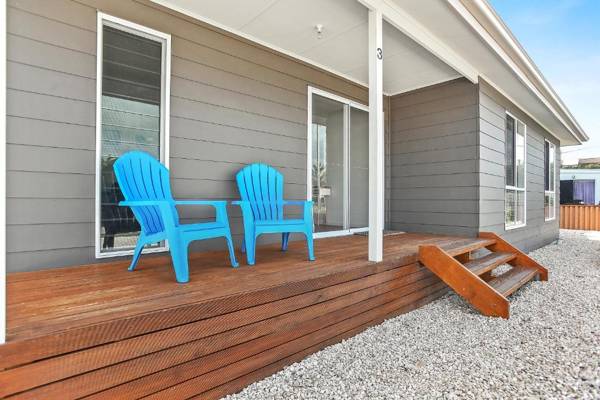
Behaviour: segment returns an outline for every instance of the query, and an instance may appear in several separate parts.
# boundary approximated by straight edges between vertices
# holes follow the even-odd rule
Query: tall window
[[[555,171],[556,156],[555,145],[546,140],[544,148],[544,212],[546,221],[554,220],[556,216],[556,189],[555,191],[556,183],[555,181],[556,177],[556,169]]]
[[[505,196],[505,225],[506,229],[512,229],[526,225],[526,126],[520,121],[509,114],[506,115],[505,148],[506,181]]]
[[[96,135],[97,139],[96,200],[96,257],[102,257],[129,254],[135,245],[140,228],[131,211],[117,205],[123,198],[116,181],[113,170],[113,164],[120,155],[132,150],[143,150],[167,164],[168,111],[170,39],[168,35],[113,17],[98,13],[97,115]],[[157,245],[153,250],[162,250],[165,245]]]

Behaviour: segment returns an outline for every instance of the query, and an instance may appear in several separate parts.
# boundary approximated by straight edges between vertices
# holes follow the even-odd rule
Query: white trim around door
[[[307,174],[306,178],[307,186],[307,200],[312,200],[312,160],[313,162],[312,145],[313,105],[312,103],[313,95],[324,97],[338,102],[349,107],[364,111],[369,113],[369,107],[365,105],[343,97],[320,89],[312,86],[308,86],[307,111],[308,116],[307,127]],[[350,235],[356,233],[368,231],[368,227],[362,227],[360,228],[351,228],[338,230],[334,231],[316,232],[312,235],[316,238],[332,237],[337,236]],[[348,210],[348,188],[344,188],[344,208]],[[348,156],[349,152],[347,140],[344,144],[344,153]],[[347,213],[344,214],[344,225],[347,226]],[[344,111],[346,121],[348,118],[347,111]],[[344,169],[348,169],[347,164]],[[345,174],[347,177],[347,170]]]

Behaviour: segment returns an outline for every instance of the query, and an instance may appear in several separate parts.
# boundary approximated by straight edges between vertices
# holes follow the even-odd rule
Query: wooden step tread
[[[473,251],[475,251],[496,244],[496,240],[483,238],[479,238],[469,242],[469,243],[464,245],[455,247],[451,249],[444,249],[448,254],[453,257]]]
[[[487,283],[501,294],[506,297],[515,292],[515,291],[535,277],[539,272],[537,269],[520,266],[516,266],[501,275],[494,278]]]
[[[476,259],[474,259],[468,262],[464,263],[465,267],[478,276],[490,271],[499,266],[507,263],[512,260],[516,258],[516,254],[512,253],[504,252],[494,252]]]

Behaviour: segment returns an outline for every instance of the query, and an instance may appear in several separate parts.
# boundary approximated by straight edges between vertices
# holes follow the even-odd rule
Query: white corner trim
[[[303,62],[307,64],[347,80],[362,87],[366,87],[367,83],[361,80],[314,61],[306,57],[272,44],[234,28],[213,20],[187,8],[171,4],[170,0],[149,0],[159,5],[213,26],[217,28],[248,40],[262,46]]]
[[[477,83],[478,77],[478,70],[466,60],[460,56],[447,46],[424,26],[395,4],[387,0],[356,0],[371,10],[379,10],[386,21],[423,47],[473,83]]]
[[[0,268],[0,345],[6,342],[7,299],[6,298],[6,238],[6,182],[7,178],[6,171],[6,146],[7,136],[6,132],[7,92],[7,65],[6,61],[7,57],[7,29],[6,0],[0,0],[0,57],[1,61],[0,66],[0,164]]]
[[[97,16],[96,88],[96,121],[95,132],[96,136],[95,179],[95,229],[94,239],[95,257],[98,259],[114,257],[132,255],[134,250],[128,250],[102,253],[100,248],[101,226],[101,207],[100,203],[101,183],[102,114],[103,32],[103,26],[108,25],[139,36],[162,43],[162,78],[161,111],[160,118],[162,122],[160,141],[161,161],[169,168],[170,105],[171,59],[171,35],[98,11]],[[143,250],[143,254],[168,251],[168,242],[157,248],[148,248]]]

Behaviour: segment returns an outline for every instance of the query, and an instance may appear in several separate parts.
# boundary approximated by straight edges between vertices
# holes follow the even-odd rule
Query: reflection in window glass
[[[515,136],[515,159],[516,179],[515,186],[518,188],[525,188],[525,128],[524,124],[517,120],[517,130]]]
[[[123,197],[118,187],[113,170],[113,164],[120,155],[132,150],[143,150],[160,160],[161,148],[161,137],[162,49],[163,43],[108,26],[103,26],[102,88],[101,113],[101,134],[100,229],[100,247],[102,253],[132,249],[135,245],[140,228],[129,208],[117,206]]]

